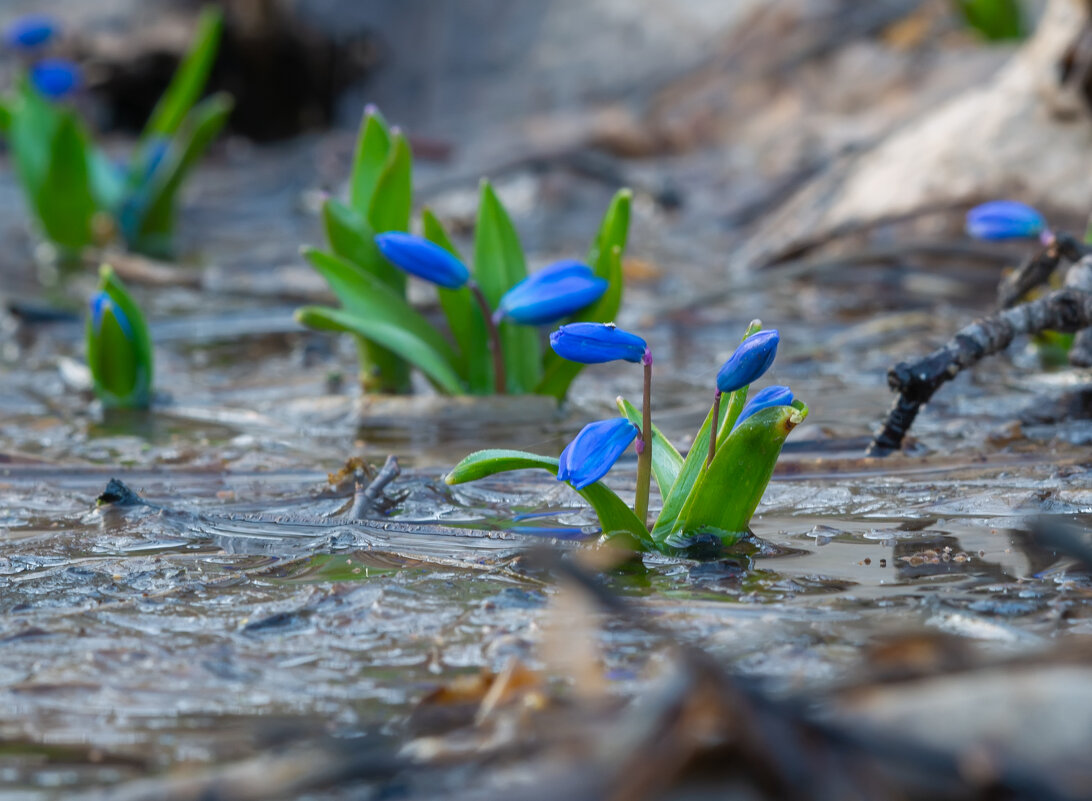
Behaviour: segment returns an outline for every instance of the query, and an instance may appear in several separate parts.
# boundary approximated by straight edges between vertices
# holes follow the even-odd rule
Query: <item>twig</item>
[[[981,319],[962,329],[944,346],[917,362],[897,364],[888,374],[888,384],[899,396],[888,416],[883,429],[872,442],[868,454],[872,456],[882,456],[899,449],[904,438],[920,409],[943,384],[986,357],[1004,350],[1016,336],[1034,334],[1047,330],[1074,332],[1092,325],[1092,293],[1069,288],[1051,293],[1041,298]]]
[[[358,520],[366,518],[369,512],[374,512],[383,491],[388,484],[400,475],[400,469],[395,455],[388,455],[384,465],[369,484],[365,485],[359,480],[355,484],[353,505],[346,519],[351,520]]]
[[[1019,301],[1027,292],[1046,283],[1063,259],[1075,263],[1088,253],[1087,247],[1065,232],[1057,232],[1053,239],[1043,250],[1027,259],[1018,269],[1003,279],[999,286],[998,301],[1001,308],[1009,308]]]

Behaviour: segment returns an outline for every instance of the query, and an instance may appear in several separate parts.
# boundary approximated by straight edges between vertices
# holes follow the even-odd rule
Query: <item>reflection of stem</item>
[[[638,445],[637,485],[634,512],[643,524],[647,524],[652,461],[651,393],[652,361],[651,351],[646,349],[643,360],[644,368],[644,387],[642,417],[642,428]]]
[[[490,339],[494,367],[495,385],[495,393],[501,395],[506,394],[507,386],[504,359],[498,326],[493,317],[492,311],[479,285],[473,281],[469,281],[467,285],[480,307],[484,317]]]
[[[709,447],[707,457],[705,464],[706,468],[712,463],[716,449],[716,443],[718,435],[718,426],[720,410],[721,397],[721,393],[718,389],[715,394],[712,410]]]

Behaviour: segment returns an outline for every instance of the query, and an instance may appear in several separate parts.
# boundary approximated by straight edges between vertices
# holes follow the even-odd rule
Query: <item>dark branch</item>
[[[889,387],[900,393],[881,432],[873,441],[868,451],[869,455],[882,456],[899,449],[921,406],[927,403],[942,385],[986,357],[1004,350],[1016,336],[1035,334],[1048,329],[1065,332],[1074,332],[1092,325],[1092,293],[1066,287],[1041,298],[978,320],[960,331],[943,347],[914,363],[899,362],[888,374]]]
[[[1051,243],[1038,253],[1029,258],[1015,271],[1003,279],[999,286],[998,301],[1001,308],[1009,308],[1019,301],[1027,292],[1046,283],[1055,270],[1063,260],[1077,262],[1088,253],[1088,248],[1069,234],[1062,232],[1058,232]]]

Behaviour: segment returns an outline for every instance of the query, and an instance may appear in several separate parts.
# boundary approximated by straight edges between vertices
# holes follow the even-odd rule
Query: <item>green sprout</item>
[[[0,103],[0,131],[8,140],[27,202],[45,237],[59,248],[65,256],[74,257],[87,245],[101,245],[118,233],[131,251],[158,257],[170,256],[176,217],[177,196],[185,178],[223,126],[233,106],[231,96],[219,92],[199,102],[218,49],[222,26],[221,12],[211,6],[201,13],[195,38],[146,125],[134,154],[126,166],[116,164],[92,142],[87,129],[75,111],[62,100],[79,86],[77,67],[58,60],[42,61],[32,67]]]
[[[147,408],[151,402],[153,377],[153,351],[148,328],[141,310],[110,266],[104,264],[100,269],[100,279],[98,287],[90,302],[90,312],[86,327],[86,343],[87,357],[95,394],[107,408]]]
[[[623,282],[621,260],[628,232],[632,192],[621,189],[610,203],[585,263],[561,261],[529,277],[524,253],[510,217],[490,183],[482,181],[472,260],[465,262],[438,218],[427,208],[422,211],[422,237],[408,235],[412,208],[412,155],[404,134],[388,125],[375,108],[365,110],[352,165],[349,203],[329,197],[322,208],[329,249],[303,248],[303,255],[328,282],[341,307],[307,306],[296,311],[297,320],[312,329],[352,333],[357,340],[362,388],[368,392],[408,393],[411,367],[420,371],[442,395],[539,394],[563,399],[582,365],[567,362],[544,348],[537,326],[564,320],[608,321],[614,318],[620,307]],[[406,293],[407,273],[436,284],[446,333],[408,303]]]
[[[769,367],[777,347],[777,334],[750,342],[762,328],[757,321],[750,325],[743,343],[720,371],[713,405],[685,458],[651,422],[647,388],[651,380],[651,354],[639,359],[643,340],[607,325],[598,333],[587,327],[563,327],[550,338],[557,352],[592,363],[621,360],[645,364],[645,403],[642,411],[620,396],[617,402],[621,417],[592,423],[584,428],[557,459],[517,450],[491,449],[469,454],[445,477],[452,486],[512,470],[543,468],[568,483],[589,503],[599,519],[603,540],[640,552],[672,553],[712,541],[719,548],[729,547],[747,533],[750,520],[765,491],[786,437],[808,415],[808,407],[783,386],[768,386],[748,401],[749,385]],[[633,509],[600,480],[634,440],[638,451],[638,478]],[[662,509],[650,528],[646,517],[648,490],[641,466],[647,459],[663,500]]]

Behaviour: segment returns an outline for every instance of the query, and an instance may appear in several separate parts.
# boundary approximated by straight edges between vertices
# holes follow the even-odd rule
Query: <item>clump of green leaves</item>
[[[309,306],[297,310],[297,320],[314,329],[352,333],[357,339],[362,387],[371,392],[408,393],[411,367],[420,370],[440,393],[486,395],[498,392],[487,317],[468,286],[436,289],[445,324],[438,327],[406,301],[406,273],[392,265],[376,246],[376,234],[409,231],[412,207],[412,154],[404,135],[389,126],[376,109],[367,109],[361,126],[352,166],[348,204],[330,197],[322,208],[328,249],[304,248],[303,255],[326,280],[340,302],[340,308]],[[466,262],[436,215],[424,208],[421,219],[422,236],[469,266],[472,284],[494,311],[505,293],[528,276],[525,256],[508,212],[488,180],[481,183],[472,259]],[[581,366],[564,361],[543,347],[539,330],[502,318],[498,331],[507,385],[499,390],[515,394],[534,393],[563,399]],[[576,313],[570,320],[611,321],[618,312],[622,294],[622,256],[628,233],[631,193],[622,189],[611,201],[586,260],[594,275],[607,281],[607,289],[598,300]]]
[[[86,342],[87,358],[95,394],[107,408],[145,408],[151,403],[154,367],[153,350],[147,325],[141,310],[110,266],[102,265],[99,284],[90,302],[90,310],[86,327]]]
[[[956,0],[956,6],[966,25],[971,28],[988,41],[1001,41],[1023,39],[1027,32],[1023,11],[1020,0]]]
[[[78,114],[62,101],[46,98],[25,75],[0,104],[0,128],[11,147],[23,191],[45,237],[70,256],[88,245],[101,243],[119,233],[130,250],[154,256],[170,255],[178,193],[187,175],[225,123],[233,105],[230,96],[220,93],[199,101],[218,49],[222,25],[221,12],[211,7],[201,14],[195,39],[154,110],[127,165],[117,165],[94,144]]]
[[[637,430],[652,429],[639,437],[641,455],[651,446],[651,473],[663,500],[662,509],[650,528],[642,513],[640,474],[638,470],[637,501],[633,509],[600,480],[590,480],[605,473],[621,451],[607,439],[580,450],[580,464],[566,463],[566,455],[595,424],[585,428],[560,459],[516,450],[492,449],[469,454],[445,477],[452,486],[510,470],[542,468],[566,480],[590,504],[598,517],[605,541],[616,542],[634,551],[675,553],[712,542],[724,547],[734,544],[745,533],[769,481],[786,437],[809,414],[807,405],[791,396],[786,387],[769,387],[748,403],[748,384],[725,394],[725,403],[714,403],[685,458],[654,424],[644,422],[642,411],[621,396],[616,400],[622,417]],[[594,472],[586,481],[573,481],[575,473]],[[748,330],[745,339],[757,333],[761,328],[756,322]]]

